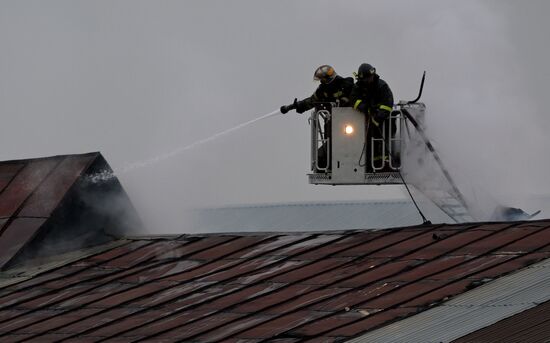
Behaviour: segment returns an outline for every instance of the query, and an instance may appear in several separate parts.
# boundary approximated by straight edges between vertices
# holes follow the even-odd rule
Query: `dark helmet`
[[[371,65],[367,63],[364,63],[359,66],[356,76],[358,80],[366,79],[368,76],[377,74],[376,73],[376,69]]]
[[[322,65],[315,70],[314,76],[314,80],[319,81],[324,84],[326,84],[330,83],[336,78],[337,74],[332,66],[328,65]]]

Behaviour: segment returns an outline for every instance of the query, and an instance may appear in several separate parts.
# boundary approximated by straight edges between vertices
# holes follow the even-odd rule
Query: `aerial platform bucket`
[[[404,132],[407,122],[402,110],[406,110],[421,121],[424,117],[425,105],[421,103],[401,103],[394,106],[389,119],[380,125],[381,137],[368,137],[367,132],[369,123],[366,115],[350,107],[339,107],[331,103],[321,103],[313,110],[310,117],[311,133],[311,169],[312,173],[308,174],[310,184],[341,185],[361,185],[404,184],[400,174],[402,151],[404,151]],[[374,152],[378,151],[378,159]]]

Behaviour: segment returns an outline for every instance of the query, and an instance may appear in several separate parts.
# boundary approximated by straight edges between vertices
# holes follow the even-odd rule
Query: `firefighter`
[[[389,117],[394,103],[392,91],[386,82],[380,78],[373,66],[364,62],[359,66],[358,71],[355,75],[357,80],[352,90],[350,98],[353,108],[363,113],[367,116],[367,139],[366,150],[367,172],[372,171],[372,164],[377,168],[389,169],[389,159],[387,146],[390,136],[395,132],[390,132]],[[382,149],[382,144],[379,140],[374,145],[370,138],[382,138],[384,130],[386,133],[386,149]],[[370,160],[371,154],[373,150],[373,157],[372,161]],[[392,128],[395,129],[395,124]]]
[[[319,86],[311,96],[300,101],[295,98],[293,103],[289,105],[280,107],[280,111],[284,114],[293,109],[300,114],[309,110],[315,107],[317,103],[338,103],[338,106],[345,107],[351,105],[350,100],[350,94],[352,90],[354,82],[352,77],[345,78],[338,75],[332,66],[328,65],[322,65],[315,70],[314,75],[314,80],[320,82]],[[327,145],[323,144],[318,151],[318,165],[322,168],[327,167],[327,161],[330,168],[330,161],[327,160]],[[326,120],[324,124],[324,138],[327,139],[331,137],[331,125],[330,120]]]
[[[339,106],[350,106],[350,101],[349,97],[354,83],[353,78],[349,77],[345,78],[340,76],[335,72],[334,68],[329,65],[322,65],[315,70],[314,76],[314,80],[320,82],[319,86],[311,96],[300,101],[296,99],[294,101],[291,105],[281,107],[281,112],[284,114],[290,110],[295,109],[297,113],[302,113],[311,109],[314,108],[316,103],[326,102],[327,103],[339,103]]]

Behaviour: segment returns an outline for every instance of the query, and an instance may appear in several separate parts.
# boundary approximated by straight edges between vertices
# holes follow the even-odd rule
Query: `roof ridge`
[[[93,151],[93,152],[82,153],[68,154],[63,154],[55,155],[40,157],[29,158],[13,159],[8,160],[0,161],[0,165],[5,164],[18,163],[44,160],[58,158],[71,157],[76,156],[83,157],[88,156],[92,156],[96,155],[97,156],[101,155],[101,152],[97,151]]]
[[[235,209],[260,208],[289,207],[301,207],[318,206],[341,205],[375,204],[397,204],[395,203],[406,204],[410,202],[408,199],[377,199],[373,200],[365,199],[364,200],[320,201],[311,201],[289,202],[288,203],[282,202],[258,204],[238,204],[232,205],[211,207],[199,208],[193,210],[203,210],[207,211],[212,210]]]

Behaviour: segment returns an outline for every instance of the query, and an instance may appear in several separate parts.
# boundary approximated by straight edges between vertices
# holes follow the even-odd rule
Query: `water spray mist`
[[[215,140],[223,136],[250,125],[261,120],[277,115],[281,114],[280,110],[276,110],[272,112],[253,119],[212,135],[206,138],[194,142],[188,145],[180,147],[172,151],[144,160],[135,162],[128,165],[118,172],[119,175],[154,164],[159,162],[176,156],[186,151],[208,142]],[[109,180],[116,176],[112,171],[103,171],[89,176],[89,180],[94,183]]]

